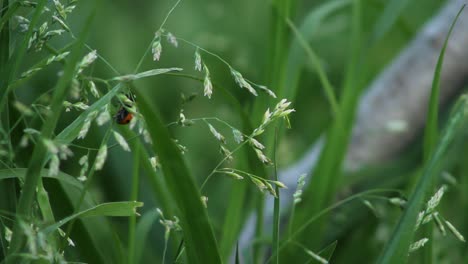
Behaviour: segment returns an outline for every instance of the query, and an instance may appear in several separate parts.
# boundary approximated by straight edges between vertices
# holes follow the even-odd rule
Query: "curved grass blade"
[[[307,210],[297,210],[295,216],[295,227],[301,226],[301,224],[307,222],[310,217],[315,215],[325,208],[331,203],[340,183],[341,167],[350,137],[358,99],[360,94],[359,85],[359,71],[363,69],[363,64],[360,60],[361,48],[361,1],[357,0],[353,2],[353,14],[351,18],[352,29],[351,44],[351,56],[348,65],[345,78],[343,92],[340,103],[340,113],[335,118],[330,128],[327,132],[327,141],[316,166],[313,171],[312,179],[309,185],[305,189],[303,197],[303,201],[298,208],[306,208],[300,206],[307,205]],[[307,232],[301,235],[300,242],[304,243],[310,250],[315,250],[320,247],[320,243],[324,233],[326,219],[321,219],[307,228]],[[293,248],[287,255],[294,255]],[[306,235],[311,233],[315,235],[312,237]]]
[[[6,68],[1,69],[0,76],[0,114],[2,110],[3,111],[9,89],[8,86],[11,82],[16,74],[25,55],[28,45],[30,39],[42,13],[48,0],[43,0],[38,3],[36,7],[27,32],[21,42],[18,49],[12,55],[10,59]]]
[[[394,0],[387,3],[383,12],[374,26],[369,42],[371,45],[381,39],[390,29],[395,23],[402,12],[406,6],[410,1],[406,0]]]
[[[131,216],[137,214],[136,208],[143,206],[143,202],[131,201],[125,202],[119,202],[103,203],[88,209],[72,215],[65,218],[53,224],[46,227],[41,230],[44,234],[48,234],[56,230],[68,222],[76,218],[80,218],[102,216],[111,216],[116,217]]]
[[[248,192],[249,186],[246,182],[238,182],[232,187],[226,214],[225,220],[223,224],[222,235],[220,242],[220,250],[223,260],[227,260],[231,255],[242,225],[249,214],[250,209],[249,205],[254,204],[255,200],[249,198],[252,194]],[[249,116],[243,108],[243,106],[236,97],[235,97],[225,88],[217,83],[213,83],[214,88],[235,110],[238,114],[242,124],[242,129],[250,133],[253,129]],[[245,165],[242,162],[241,166],[245,166],[256,175],[266,175],[265,167],[258,159],[254,151],[250,148],[245,148],[242,153]],[[169,73],[168,75],[176,76],[191,79],[203,83],[203,79],[190,75],[175,73]]]
[[[191,263],[221,263],[221,259],[211,225],[206,211],[201,201],[201,196],[179,150],[173,141],[168,131],[157,114],[156,110],[149,106],[144,96],[137,89],[135,92],[139,98],[139,106],[142,114],[147,122],[147,126],[152,139],[156,143],[152,145],[155,152],[159,156],[165,180],[168,188],[180,212],[180,219],[185,241],[188,258]]]
[[[3,4],[2,9],[6,8],[7,11],[2,13],[2,15],[0,19],[0,33],[5,25],[7,25],[8,28],[8,22],[9,20],[15,13],[20,6],[19,2],[16,1],[10,4],[12,5],[8,6],[8,2],[10,1],[4,1]]]
[[[46,120],[41,130],[41,136],[44,138],[51,138],[52,136],[60,115],[62,107],[62,103],[67,93],[69,85],[75,72],[76,66],[78,64],[82,47],[84,46],[85,38],[90,29],[92,18],[94,15],[94,11],[88,18],[82,31],[71,52],[69,59],[62,76],[56,84],[51,104],[51,114]],[[24,186],[18,203],[17,212],[18,217],[29,217],[31,210],[36,188],[40,179],[40,172],[43,166],[47,150],[44,144],[41,142],[35,146],[26,174]],[[14,228],[9,253],[12,254],[16,254],[21,248],[24,238],[18,223],[16,221]]]
[[[316,71],[330,105],[333,113],[335,114],[339,114],[339,108],[337,98],[334,92],[334,90],[327,76],[318,56],[312,49],[304,37],[299,31],[291,20],[287,18],[286,22],[293,32],[297,39],[299,44],[304,50],[310,61],[314,67]]]
[[[436,65],[429,104],[428,122],[425,130],[424,147],[424,153],[426,164],[425,169],[412,195],[408,205],[395,230],[390,241],[386,246],[379,260],[379,263],[401,263],[406,260],[409,246],[412,241],[414,231],[414,227],[417,215],[421,208],[422,204],[427,192],[434,188],[435,174],[437,170],[437,165],[440,161],[442,153],[446,151],[447,145],[444,141],[449,141],[453,139],[453,135],[457,124],[453,124],[455,120],[462,121],[463,114],[456,113],[449,121],[449,125],[436,150],[435,147],[438,136],[438,107],[440,88],[440,77],[445,51],[449,37],[455,25],[457,20],[466,5],[463,5],[454,20],[447,35]],[[432,226],[424,229],[426,235],[431,241],[423,250],[424,258],[430,264],[433,258],[432,251]],[[463,98],[459,105],[464,108]],[[459,110],[464,112],[464,109]]]
[[[136,237],[135,248],[136,248],[135,252],[135,256],[132,263],[141,263],[140,261],[143,254],[143,251],[145,248],[146,241],[149,234],[152,226],[156,221],[158,217],[158,214],[156,210],[152,210],[142,215],[137,224],[136,229],[135,235]]]
[[[286,71],[284,80],[277,93],[279,98],[286,98],[291,101],[296,96],[300,74],[305,64],[307,58],[304,54],[304,49],[296,36],[292,43],[288,54]],[[299,33],[308,41],[321,26],[325,19],[334,13],[348,6],[351,2],[351,0],[334,0],[325,2],[321,5],[309,13],[304,19],[298,29]],[[288,89],[280,89],[283,87],[288,87]]]
[[[329,245],[325,247],[325,248],[318,252],[318,254],[324,258],[328,261],[330,261],[331,257],[332,257],[337,245],[338,241],[334,240],[336,241],[333,242]]]
[[[86,243],[82,245],[79,250],[86,254],[81,254],[84,256],[89,252],[92,257],[90,260],[98,261],[98,263],[107,263],[103,260],[115,259],[117,258],[110,257],[115,255],[115,248],[112,243],[104,245],[98,241],[108,240],[112,240],[112,236],[109,236],[112,232],[109,222],[102,218],[89,218],[84,220],[80,235],[86,237]],[[73,207],[75,203],[73,202],[79,199],[83,189],[82,183],[75,178],[65,173],[59,171],[56,176],[49,176],[48,169],[43,169],[41,172],[41,177],[56,180],[59,184],[59,189],[63,190],[65,200],[69,200],[69,203],[64,204],[62,208],[66,208]],[[17,168],[13,169],[4,169],[0,170],[0,180],[15,178],[24,180],[27,169],[25,168]],[[83,205],[87,207],[93,207],[97,204],[91,199],[90,195],[86,195]],[[54,193],[57,198],[59,193]],[[54,189],[57,192],[57,189]]]

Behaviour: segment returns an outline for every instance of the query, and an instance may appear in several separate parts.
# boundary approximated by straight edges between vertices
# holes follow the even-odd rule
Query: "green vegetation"
[[[92,1],[82,0],[24,1],[0,0],[0,263],[467,263],[468,257],[466,244],[468,201],[468,164],[465,156],[468,97],[461,92],[444,108],[439,107],[444,55],[458,17],[466,14],[462,7],[445,33],[446,38],[433,71],[433,80],[423,135],[407,146],[404,152],[380,165],[369,165],[352,172],[343,170],[361,96],[369,84],[411,40],[442,5],[440,1],[362,0],[301,1],[287,0],[257,1]],[[282,171],[299,159],[317,141],[323,141],[323,148],[312,171],[298,172],[293,181],[283,178]]]

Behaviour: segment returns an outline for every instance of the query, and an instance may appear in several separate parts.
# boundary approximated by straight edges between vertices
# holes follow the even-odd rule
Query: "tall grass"
[[[125,43],[113,40],[114,35],[102,43],[92,41],[108,33],[99,26],[103,18],[126,22],[134,11],[141,18],[146,10],[127,8],[120,10],[122,3],[97,9],[95,4],[72,1],[5,1],[1,1],[0,37],[0,110],[1,118],[0,162],[0,261],[7,263],[231,263],[371,263],[405,263],[409,255],[425,263],[448,263],[468,256],[444,256],[463,248],[455,239],[462,240],[467,227],[455,230],[462,220],[444,205],[445,200],[467,202],[458,187],[467,182],[446,175],[444,187],[436,189],[442,169],[450,169],[448,157],[460,163],[462,150],[451,147],[455,139],[464,140],[466,96],[460,97],[449,117],[440,116],[438,105],[442,64],[448,40],[456,21],[449,30],[435,70],[424,142],[409,147],[419,153],[423,144],[423,163],[409,157],[390,171],[384,166],[346,177],[342,169],[360,96],[373,71],[374,51],[387,52],[384,39],[396,36],[400,25],[414,19],[404,14],[412,3],[396,0],[380,5],[371,0],[299,1],[272,1],[264,11],[256,9],[253,19],[267,21],[268,30],[259,27],[253,36],[236,38],[231,46],[214,37],[178,36],[179,23],[196,28],[199,21],[193,17],[183,20],[192,4],[181,0],[166,4],[158,16],[155,32],[134,26],[124,42],[131,42],[133,34],[144,34],[129,45],[137,45],[116,56],[114,48]],[[280,164],[296,159],[306,147],[304,135],[317,133],[325,133],[325,146],[312,172],[310,181],[299,175],[298,186],[284,186]],[[205,20],[220,13],[227,19],[239,8],[246,11],[253,3],[200,3],[208,9]],[[407,175],[421,175],[408,200],[403,191],[410,183]],[[265,53],[266,66],[251,56],[238,55],[260,50]],[[283,187],[295,190],[293,204],[287,206]],[[133,116],[129,124],[120,125],[118,115]],[[414,239],[415,226],[429,242]],[[345,52],[335,50],[333,38],[339,39]],[[247,44],[250,38],[259,40],[262,48]],[[437,236],[436,229],[445,234],[452,232],[452,238]],[[448,123],[442,133],[438,132],[438,123]],[[247,13],[236,28],[250,20]],[[268,207],[266,196],[273,198],[272,208]],[[447,241],[457,246],[442,248]],[[232,47],[232,54],[219,47]],[[203,26],[213,29],[223,23]],[[426,218],[417,220],[421,210]],[[231,4],[230,12],[220,12]],[[393,220],[399,220],[393,233]],[[330,116],[330,121],[316,116]],[[87,17],[83,21],[72,16]],[[412,255],[418,249],[422,255]],[[44,90],[31,88],[47,86]],[[409,169],[399,168],[404,163]]]

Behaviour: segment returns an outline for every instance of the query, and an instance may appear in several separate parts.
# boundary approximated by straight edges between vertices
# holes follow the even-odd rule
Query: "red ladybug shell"
[[[130,123],[133,117],[133,114],[126,109],[125,107],[121,107],[119,111],[117,113],[115,117],[116,122],[119,124],[124,125]]]

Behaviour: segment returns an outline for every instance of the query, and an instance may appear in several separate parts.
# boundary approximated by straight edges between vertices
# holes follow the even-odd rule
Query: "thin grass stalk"
[[[280,191],[279,187],[275,184],[275,189],[277,196],[274,200],[274,217],[273,228],[272,233],[273,231],[272,255],[275,255],[275,259],[274,263],[279,264],[279,240],[280,218]],[[274,180],[278,182],[277,163],[277,157],[278,135],[278,129],[276,129],[275,134],[275,141],[273,154],[274,174]]]
[[[62,103],[67,94],[70,82],[75,72],[76,66],[79,61],[81,52],[84,45],[85,38],[91,26],[91,22],[94,15],[94,11],[88,18],[78,40],[73,48],[63,74],[55,87],[51,105],[51,110],[50,115],[46,120],[41,131],[42,138],[51,138],[58,121],[63,106]],[[17,216],[18,220],[23,219],[29,219],[30,214],[37,185],[41,178],[40,173],[46,156],[47,150],[42,141],[35,146],[26,174],[23,189],[18,203],[17,212]],[[25,239],[18,221],[16,221],[13,229],[13,233],[9,251],[9,255],[13,255],[19,252]],[[41,10],[40,5],[37,6],[38,10]],[[42,1],[41,4],[47,1]]]
[[[379,258],[377,263],[381,264],[402,263],[406,262],[408,255],[409,246],[413,241],[414,230],[416,222],[417,216],[421,210],[427,192],[433,180],[440,171],[440,166],[443,158],[456,135],[460,133],[465,127],[467,117],[466,112],[468,105],[468,95],[463,95],[458,101],[454,108],[453,114],[450,118],[446,127],[430,160],[425,166],[422,176],[419,180],[415,189],[411,195],[404,212],[392,234],[390,241],[386,245]]]
[[[147,121],[152,121],[146,123],[148,130],[153,141],[158,143],[151,146],[160,159],[164,177],[168,188],[175,203],[179,209],[178,214],[183,232],[187,255],[191,263],[222,263],[218,248],[211,225],[206,210],[203,205],[201,200],[201,196],[178,148],[172,140],[169,132],[161,120],[157,112],[154,108],[150,107],[142,93],[137,89],[134,91],[139,99],[139,109]]]
[[[98,156],[96,154],[96,156],[91,167],[88,172],[86,181],[81,192],[79,197],[74,206],[73,214],[76,214],[80,212],[85,198],[87,193],[95,174],[96,169],[96,165]],[[106,145],[110,136],[112,132],[112,127],[109,127],[101,142],[100,147],[100,148],[105,145]],[[74,220],[71,220],[67,227],[66,232],[66,236],[70,235],[73,229],[75,223],[77,219],[72,219]],[[65,238],[62,243],[62,249],[66,244]]]
[[[313,172],[313,176],[311,182],[305,190],[303,200],[297,209],[296,214],[294,226],[298,226],[305,222],[311,215],[315,215],[328,205],[332,200],[341,181],[341,166],[348,143],[354,118],[356,105],[360,94],[358,77],[361,61],[360,51],[361,35],[361,8],[360,1],[353,1],[352,17],[351,56],[349,60],[339,113],[335,117],[333,124],[327,134],[327,142],[318,162],[317,166]],[[308,229],[308,233],[313,232],[313,237],[302,235],[300,241],[307,245],[311,251],[319,249],[326,222],[325,218],[321,219]],[[307,209],[303,207],[307,205]]]
[[[270,32],[270,44],[266,75],[267,77],[267,82],[271,90],[276,92],[283,88],[277,85],[281,83],[285,75],[286,70],[287,48],[289,45],[289,37],[290,33],[287,25],[284,21],[285,17],[290,18],[293,14],[296,0],[275,0],[271,3],[272,7],[271,9]],[[260,239],[263,235],[264,209],[265,198],[261,194],[258,197],[256,208],[256,214],[255,237]],[[260,120],[270,99],[269,97],[258,97],[253,106],[253,115],[252,119],[254,123]],[[253,257],[254,263],[262,263],[263,252],[262,248],[262,244],[258,243],[253,246]],[[273,140],[273,134],[270,132],[266,132],[264,136],[268,146]],[[267,155],[269,155],[273,152],[269,148],[267,151]]]
[[[140,145],[136,144],[132,152],[133,154],[133,163],[132,182],[132,186],[130,198],[130,201],[135,201],[138,199],[139,181],[140,154]],[[129,230],[128,237],[129,241],[128,246],[128,264],[135,263],[135,239],[136,215],[132,215],[129,219]]]
[[[243,194],[242,198],[249,202],[248,206],[240,202],[243,199],[237,199],[236,207],[229,206],[225,217],[235,215],[241,218],[239,219],[233,219],[227,218],[224,224],[223,231],[224,236],[221,241],[220,246],[222,256],[227,257],[232,249],[237,238],[237,234],[239,233],[239,226],[233,226],[232,223],[238,224],[240,223],[244,223],[247,216],[252,205],[255,206],[258,193],[247,185],[249,184],[243,183],[238,188],[234,187],[234,191],[239,194]],[[242,127],[244,131],[248,131],[249,133],[253,130],[250,118],[249,117],[243,108],[242,104],[226,89],[221,85],[219,83],[213,82],[213,86],[228,103],[234,108],[235,108],[242,122]],[[245,148],[243,157],[246,159],[241,162],[246,162],[246,167],[256,175],[266,175],[265,166],[258,159],[254,151],[250,148]],[[191,79],[203,83],[203,79],[194,76],[181,73],[165,73],[168,75]],[[253,200],[248,198],[253,196]],[[232,197],[236,198],[234,193]]]
[[[4,68],[0,74],[0,113],[2,113],[6,102],[9,89],[8,90],[9,85],[13,80],[20,66],[27,49],[28,44],[33,32],[45,7],[47,0],[41,0],[36,7],[27,32],[21,42],[19,47],[11,57],[8,63],[8,67]]]

